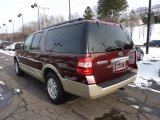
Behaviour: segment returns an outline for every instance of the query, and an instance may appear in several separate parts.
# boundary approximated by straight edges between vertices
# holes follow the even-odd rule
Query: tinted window
[[[85,38],[84,32],[85,33],[84,29],[83,24],[80,24],[76,25],[68,26],[66,27],[58,28],[50,30],[49,31],[47,35],[46,48],[47,51],[61,52],[78,53],[85,53],[86,49]]]
[[[89,23],[89,52],[100,52],[113,51],[125,49],[132,49],[133,47],[133,43],[129,35],[125,29],[120,27],[120,26],[109,25],[100,23]]]
[[[39,44],[41,39],[42,33],[36,33],[34,37],[32,42],[31,49],[37,50],[41,49],[39,47]]]
[[[34,35],[30,35],[26,40],[24,44],[24,49],[28,49],[26,50],[30,49],[32,41]]]

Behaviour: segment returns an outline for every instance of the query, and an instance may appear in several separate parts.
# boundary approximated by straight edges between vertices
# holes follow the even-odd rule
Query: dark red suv
[[[132,41],[130,37],[125,28],[120,25],[113,23],[109,23],[100,21],[77,19],[79,20],[74,20],[57,25],[52,26],[32,34],[27,38],[24,44],[24,47],[16,46],[16,54],[14,58],[15,64],[15,70],[17,75],[23,75],[23,72],[25,72],[40,80],[46,84],[47,94],[48,92],[49,97],[54,104],[58,104],[63,102],[66,92],[74,94],[80,96],[88,98],[97,98],[112,93],[118,89],[128,84],[134,80],[136,76],[136,69],[134,69],[136,62],[136,52]]]

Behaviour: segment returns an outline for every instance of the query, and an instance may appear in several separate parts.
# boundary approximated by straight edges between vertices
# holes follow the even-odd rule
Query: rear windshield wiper
[[[117,50],[124,50],[124,47],[120,46],[122,47],[110,47],[106,48],[106,51]]]
[[[109,51],[116,50],[120,50],[118,49],[123,50],[124,50],[124,45],[122,45],[119,47],[113,47],[109,46],[107,47],[105,43],[101,43],[103,47],[104,45],[106,52]]]

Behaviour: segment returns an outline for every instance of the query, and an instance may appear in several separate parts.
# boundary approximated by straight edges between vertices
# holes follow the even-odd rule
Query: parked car
[[[5,49],[6,47],[7,46],[8,46],[12,43],[10,42],[5,41],[1,43],[0,44],[0,49]]]
[[[22,42],[15,42],[13,43],[8,46],[6,46],[5,50],[14,51],[15,51],[15,45],[19,44],[19,45],[23,46],[24,43]]]
[[[160,40],[152,40],[150,41],[149,42],[149,46],[154,46],[159,47],[160,45]],[[145,46],[146,46],[146,43],[142,44]]]
[[[137,55],[137,59],[138,61],[142,61],[144,56],[144,54],[143,50],[139,47],[136,46],[135,49],[136,47]]]
[[[109,23],[101,21],[87,20],[81,19],[77,19],[60,24],[49,27],[37,32],[31,34],[26,40],[22,48],[16,45],[16,53],[14,57],[15,69],[16,74],[20,76],[24,74],[24,72],[29,74],[45,83],[46,85],[46,90],[49,97],[54,104],[59,104],[64,102],[66,92],[83,97],[95,99],[109,94],[123,87],[133,81],[136,77],[136,64],[137,58],[133,43],[130,36],[126,30],[120,25],[113,23]]]

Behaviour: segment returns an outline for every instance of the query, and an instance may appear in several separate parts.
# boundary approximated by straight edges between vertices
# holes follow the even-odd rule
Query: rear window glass
[[[65,27],[57,28],[50,30],[49,31],[47,35],[46,42],[46,50],[51,52],[52,51],[56,52],[71,53],[85,53],[86,49],[85,45],[86,41],[85,38],[84,25],[82,24],[78,24],[74,25]]]
[[[101,52],[114,51],[121,50],[132,49],[133,47],[133,43],[130,36],[129,35],[125,28],[121,28],[120,26],[104,24],[100,23],[89,23],[89,51],[90,53],[95,52]]]

